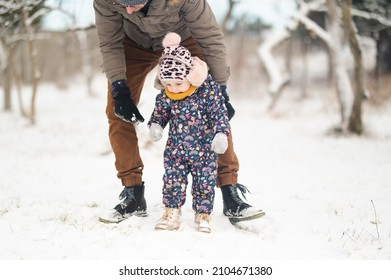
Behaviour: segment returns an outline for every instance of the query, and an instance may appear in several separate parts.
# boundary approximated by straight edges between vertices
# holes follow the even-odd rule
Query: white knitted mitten
[[[159,141],[162,137],[163,129],[160,125],[156,123],[152,123],[150,126],[149,131],[149,137],[155,142]]]
[[[228,141],[227,136],[223,133],[220,132],[216,134],[212,142],[212,150],[219,154],[223,154],[226,150],[228,147]]]

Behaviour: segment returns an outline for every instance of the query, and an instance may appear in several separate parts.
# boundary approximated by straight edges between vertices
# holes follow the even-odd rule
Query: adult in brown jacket
[[[213,79],[220,84],[227,108],[231,118],[234,113],[226,91],[226,85],[229,75],[229,68],[226,61],[226,51],[222,32],[218,26],[214,15],[206,0],[94,0],[94,5],[99,44],[103,62],[103,69],[108,79],[108,92],[106,113],[109,121],[109,138],[116,158],[115,165],[124,188],[120,195],[122,202],[109,212],[99,218],[103,222],[119,222],[133,215],[145,216],[147,207],[144,195],[144,184],[142,176],[144,166],[139,153],[138,141],[134,124],[145,121],[137,108],[145,79],[148,73],[153,70],[159,61],[163,49],[162,41],[167,32],[176,32],[182,37],[181,45],[189,49],[193,56],[198,56],[207,62]],[[232,144],[232,136],[229,136],[229,148],[223,155],[219,155],[217,185],[222,191],[224,207],[224,214],[233,222],[258,218],[264,215],[263,211],[255,208],[243,201],[238,194],[238,190],[244,193],[248,190],[242,185],[237,183],[239,163]]]

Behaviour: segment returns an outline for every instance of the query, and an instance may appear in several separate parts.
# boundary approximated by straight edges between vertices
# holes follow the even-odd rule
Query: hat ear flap
[[[154,85],[155,89],[159,90],[163,90],[165,88],[163,84],[160,79],[160,67],[157,67],[157,73],[154,80]]]
[[[197,87],[201,86],[202,84],[206,79],[208,75],[208,67],[206,63],[197,57],[193,57],[192,66],[192,68],[186,78],[191,84]]]

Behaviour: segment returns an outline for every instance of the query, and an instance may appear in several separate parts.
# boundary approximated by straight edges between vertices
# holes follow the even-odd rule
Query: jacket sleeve
[[[100,51],[101,53],[103,62],[102,67],[108,79],[112,82],[121,79],[126,79],[126,70],[124,50],[123,44],[124,34],[122,27],[123,23],[123,19],[121,15],[116,12],[112,7],[112,1],[102,0],[94,0],[93,6],[95,11],[95,20],[99,42]]]
[[[230,126],[228,116],[227,109],[224,102],[224,98],[221,92],[220,87],[217,83],[213,81],[210,85],[211,85],[211,90],[208,96],[208,114],[209,124],[214,130],[214,134],[221,132],[228,136],[229,136],[230,132]]]
[[[195,0],[193,1],[185,1],[182,7],[182,11],[187,25],[192,35],[201,47],[207,63],[210,68],[210,72],[214,80],[221,84],[226,84],[227,81],[230,74],[229,68],[227,64],[227,53],[224,41],[223,31],[218,26],[214,13],[206,0]]]
[[[162,90],[156,97],[154,110],[153,110],[152,114],[148,123],[148,127],[153,123],[159,124],[163,129],[165,128],[169,121],[170,117],[170,105],[166,96],[165,98],[164,90]]]

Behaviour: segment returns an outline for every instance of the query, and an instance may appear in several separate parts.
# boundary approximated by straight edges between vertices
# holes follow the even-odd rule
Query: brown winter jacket
[[[198,42],[201,47],[212,76],[219,83],[225,84],[229,76],[229,70],[226,60],[226,49],[223,40],[224,40],[222,32],[218,26],[214,15],[209,5],[206,0],[153,0],[150,5],[148,12],[146,16],[141,12],[135,12],[131,14],[127,14],[125,8],[121,7],[113,0],[94,0],[94,5],[99,44],[103,60],[103,70],[110,81],[114,81],[120,79],[125,79],[125,73],[126,67],[122,42],[125,35],[144,48],[154,50],[161,49],[162,38],[169,32],[177,32],[184,41],[192,36]]]

